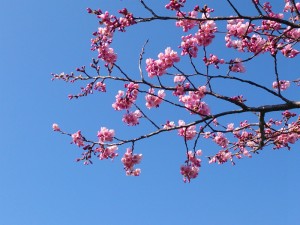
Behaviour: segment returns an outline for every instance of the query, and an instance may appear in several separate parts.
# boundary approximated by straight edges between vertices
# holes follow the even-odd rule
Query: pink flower
[[[191,35],[184,36],[183,35],[182,40],[180,48],[182,48],[181,56],[182,55],[189,55],[194,58],[198,57],[197,56],[198,50],[198,39],[190,34]]]
[[[105,83],[101,82],[97,82],[94,87],[94,89],[102,92],[106,92],[106,87]]]
[[[212,64],[216,66],[215,67],[218,69],[219,68],[218,64],[223,64],[225,63],[224,59],[219,59],[216,55],[210,54],[210,57],[208,59],[206,58],[203,59],[204,61],[207,66]]]
[[[193,126],[185,127],[178,129],[178,135],[181,136],[185,137],[186,140],[192,140],[196,135],[197,134],[196,127],[195,125],[191,125]],[[179,126],[185,126],[185,122],[183,120],[179,120],[178,122]]]
[[[185,85],[179,84],[177,84],[176,88],[175,86],[176,89],[173,93],[173,95],[178,96],[184,95],[186,90],[190,88],[190,84],[188,83],[183,84]]]
[[[241,61],[241,59],[237,58],[232,62],[232,64],[230,66],[230,70],[233,72],[237,72],[244,73],[246,71],[244,66],[243,65]]]
[[[284,46],[282,50],[281,51],[283,55],[289,58],[293,58],[300,53],[298,50],[294,49],[293,49],[291,44],[287,44],[289,45]]]
[[[215,136],[214,140],[217,144],[223,148],[227,148],[229,142],[227,138],[225,137],[223,133],[219,132],[218,131],[216,138]]]
[[[198,175],[199,171],[199,167],[198,167],[194,165],[182,165],[180,168],[180,172],[183,176],[184,178],[184,182],[190,182],[191,179],[195,179]]]
[[[231,152],[230,152],[227,150],[220,150],[222,151],[218,151],[220,152],[218,153],[210,159],[209,163],[213,163],[218,162],[218,164],[222,164],[228,161],[228,160],[232,160],[232,156]]]
[[[231,123],[227,125],[227,129],[225,130],[229,131],[233,131],[234,129],[234,123]]]
[[[191,151],[188,151],[186,165],[182,165],[180,169],[180,171],[183,176],[184,183],[185,182],[190,182],[190,180],[195,178],[197,177],[199,172],[199,168],[201,167],[201,159],[197,158],[197,156],[201,156],[202,155],[202,151],[201,150],[197,150],[195,153]]]
[[[205,86],[202,86],[198,88],[198,91],[189,91],[188,95],[180,95],[179,97],[179,101],[183,102],[185,106],[190,112],[192,114],[196,114],[196,113],[203,117],[208,115],[210,114],[210,110],[208,106],[205,102],[201,101],[201,99],[205,96],[206,88]]]
[[[185,2],[187,1],[185,0],[170,0],[170,1],[166,6],[165,4],[165,8],[170,10],[174,10],[178,11],[181,7],[183,7]]]
[[[181,83],[185,81],[186,77],[182,75],[177,75],[175,76],[174,77],[174,83]]]
[[[97,137],[99,138],[99,142],[103,143],[104,142],[108,141],[111,142],[113,140],[115,133],[116,132],[112,129],[108,130],[106,127],[101,127],[100,131],[98,131]]]
[[[60,131],[60,129],[58,125],[58,124],[55,123],[52,125],[53,131]]]
[[[162,127],[165,129],[170,129],[175,127],[175,125],[174,121],[167,121],[165,125]]]
[[[197,25],[198,22],[195,20],[188,19],[184,20],[186,19],[181,19],[176,22],[176,26],[181,27],[182,27],[184,32],[186,32],[191,29],[196,25]],[[192,11],[188,13],[188,17],[195,18],[197,18],[197,11]],[[180,18],[186,17],[186,13],[181,12],[177,12],[177,17]]]
[[[202,154],[202,150],[197,150],[196,153],[197,156],[201,156]]]
[[[139,176],[141,171],[139,168],[137,169],[132,168],[135,166],[135,165],[140,163],[142,158],[142,154],[133,154],[132,150],[131,148],[127,148],[126,152],[121,160],[124,166],[125,172],[126,170],[126,175],[131,176]]]
[[[104,61],[109,64],[112,64],[116,62],[117,58],[117,54],[114,53],[114,49],[109,47],[109,45],[107,44],[100,46],[97,48],[98,52],[98,58],[100,58]]]
[[[178,56],[177,52],[174,51],[169,47],[165,49],[165,53],[159,53],[158,58],[160,59],[156,60],[150,58],[146,60],[146,71],[148,72],[148,76],[151,78],[155,76],[161,76],[166,73],[166,70],[171,67],[172,67],[175,62],[179,62],[180,60],[179,56]]]
[[[228,34],[231,35],[238,37],[243,37],[252,32],[253,31],[253,27],[249,22],[243,23],[244,21],[244,19],[236,19],[232,20],[228,20],[227,23],[228,23],[227,26]]]
[[[279,86],[280,90],[287,90],[285,89],[289,88],[290,84],[290,81],[284,80],[280,80],[279,82]],[[278,89],[278,82],[276,81],[274,81],[272,85],[274,89]]]
[[[210,20],[203,23],[201,23],[200,28],[196,34],[195,33],[195,38],[196,38],[198,42],[198,46],[207,46],[211,43],[215,36],[214,34],[217,30],[217,28],[215,22],[211,20]]]
[[[115,96],[116,98],[116,102],[112,104],[112,107],[116,110],[122,110],[131,108],[132,104],[136,101],[138,95],[138,91],[139,85],[132,82],[128,84],[124,84],[127,89],[126,93],[123,91],[119,90],[117,95]]]
[[[129,113],[129,112],[124,115],[122,121],[128,125],[130,126],[134,126],[139,124],[139,118],[143,117],[142,116],[142,113],[138,110],[137,110],[134,112]]]
[[[96,149],[95,152],[99,152],[100,153],[98,157],[99,157],[100,160],[102,160],[110,158],[113,160],[114,158],[118,156],[118,153],[115,152],[118,150],[118,147],[115,145],[111,146],[106,147],[108,148],[101,147]]]
[[[146,100],[146,107],[150,109],[154,107],[159,107],[159,106],[165,97],[166,93],[165,95],[164,90],[159,90],[157,96],[154,94],[154,89],[152,88],[150,88],[148,93],[145,98]]]
[[[80,147],[83,146],[84,146],[84,139],[82,135],[81,136],[81,132],[80,130],[75,133],[71,135],[73,141],[71,142],[73,143]]]
[[[158,56],[159,59],[162,60],[167,68],[172,67],[175,62],[179,62],[180,60],[179,56],[178,56],[177,52],[174,51],[169,47],[165,49],[165,54],[161,53]]]

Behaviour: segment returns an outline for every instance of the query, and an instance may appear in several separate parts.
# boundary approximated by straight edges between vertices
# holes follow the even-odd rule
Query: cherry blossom
[[[134,126],[139,124],[139,120],[142,116],[142,114],[140,110],[136,110],[133,112],[127,112],[123,117],[122,121],[128,125],[130,126]]]
[[[219,132],[218,132],[214,139],[214,140],[217,144],[223,148],[227,148],[228,146],[229,141],[228,140],[223,133]]]
[[[75,133],[71,135],[73,141],[71,141],[79,147],[84,146],[84,139],[82,135],[80,130]]]
[[[97,82],[94,87],[94,89],[102,92],[106,92],[106,87],[105,83],[101,82]]]
[[[192,140],[196,135],[197,134],[196,127],[195,125],[191,125],[193,126],[185,127],[178,129],[178,134],[179,136],[183,136],[186,140]],[[184,126],[186,125],[184,121],[183,120],[179,120],[178,123],[179,126]]]
[[[115,145],[112,146],[109,146],[105,148],[102,146],[98,148],[95,149],[96,154],[97,153],[100,153],[98,157],[99,157],[100,160],[109,159],[109,158],[113,160],[114,158],[118,156],[118,153],[115,152],[118,150],[118,147]]]
[[[110,142],[113,141],[114,135],[115,135],[115,131],[112,129],[107,129],[106,127],[101,127],[99,132],[98,130],[98,132],[97,137],[99,138],[99,142],[108,142],[106,141]]]
[[[184,32],[186,32],[191,29],[195,27],[198,22],[196,20],[192,20],[188,19],[186,20],[182,19],[184,20],[180,20],[176,22],[176,26],[181,27],[182,27]],[[192,10],[194,11],[189,12],[187,16],[185,13],[181,12],[177,12],[177,17],[179,18],[188,16],[189,17],[193,18],[197,18],[197,13],[198,15],[197,11],[196,11]]]
[[[172,67],[175,62],[179,62],[180,60],[179,56],[178,56],[177,52],[174,51],[169,47],[165,49],[165,53],[159,53],[158,55],[158,59],[156,60],[150,58],[146,60],[146,71],[148,72],[148,76],[151,78],[155,76],[161,76],[166,73],[166,70],[171,67]]]
[[[288,87],[289,89],[290,83],[291,82],[286,80],[283,80],[279,81],[279,86],[280,90],[286,90]],[[278,82],[276,81],[274,81],[272,85],[274,89],[278,89]]]
[[[58,125],[58,124],[55,123],[52,125],[53,131],[60,131],[60,129]]]
[[[159,106],[165,97],[166,95],[164,91],[165,90],[159,90],[157,94],[157,97],[154,93],[154,89],[151,88],[145,98],[146,100],[146,106],[149,110],[150,109],[154,107],[159,107]]]
[[[142,158],[142,154],[133,154],[132,150],[131,148],[127,148],[126,152],[121,160],[124,166],[125,172],[126,170],[126,175],[131,176],[139,176],[141,172],[141,169],[138,168],[134,169],[134,167],[135,165],[140,163]]]
[[[136,101],[137,98],[139,85],[138,84],[130,83],[129,84],[125,84],[125,86],[127,89],[126,94],[124,91],[120,90],[119,90],[117,95],[115,96],[116,100],[116,102],[112,104],[112,107],[116,110],[122,110],[131,108],[132,104]]]
[[[236,72],[243,73],[246,71],[244,66],[243,65],[241,61],[241,59],[237,58],[233,61],[231,62],[234,64],[231,64],[230,69],[232,72]]]

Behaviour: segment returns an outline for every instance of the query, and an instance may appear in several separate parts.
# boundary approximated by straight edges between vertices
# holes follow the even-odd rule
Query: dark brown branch
[[[145,9],[149,11],[153,16],[157,17],[158,15],[150,8],[145,4],[143,0],[140,0],[141,4],[143,5]]]
[[[260,138],[260,142],[257,150],[260,149],[262,149],[264,145],[264,142],[266,138],[265,137],[265,128],[264,130],[265,124],[264,118],[265,116],[265,112],[260,112],[259,117],[259,124],[260,136],[261,134]]]
[[[243,17],[242,16],[237,9],[231,2],[232,1],[228,0],[227,1],[235,12],[239,17]]]
[[[148,22],[156,20],[177,20],[175,21],[182,20],[187,20],[185,19],[192,20],[201,22],[206,21],[223,21],[239,19],[244,19],[252,21],[256,21],[267,20],[276,22],[289,26],[293,28],[300,28],[300,25],[286,20],[274,17],[272,17],[265,15],[261,15],[257,16],[228,16],[212,17],[204,18],[206,19],[200,18],[186,17],[182,18],[178,17],[162,16],[158,16],[145,18],[141,17],[136,17],[135,20],[137,23],[144,22]]]

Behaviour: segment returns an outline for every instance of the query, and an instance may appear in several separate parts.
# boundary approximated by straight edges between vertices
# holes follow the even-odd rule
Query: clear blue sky
[[[78,86],[56,81],[51,83],[51,72],[69,72],[82,65],[89,65],[90,59],[96,55],[89,50],[90,46],[91,33],[97,29],[97,19],[84,11],[88,7],[115,10],[128,4],[130,9],[140,11],[140,7],[135,8],[135,1],[106,1],[102,0],[72,1],[61,0],[41,1],[2,0],[0,10],[0,77],[0,153],[0,225],[83,225],[87,224],[116,225],[188,225],[196,224],[217,225],[299,225],[300,195],[299,163],[300,157],[299,144],[294,145],[291,151],[283,150],[275,151],[268,149],[251,159],[239,160],[234,167],[229,164],[221,165],[209,165],[204,158],[199,177],[188,184],[184,184],[179,173],[179,167],[184,161],[184,144],[175,134],[165,135],[145,141],[137,146],[137,151],[144,154],[141,177],[126,177],[118,157],[114,162],[94,160],[94,166],[85,166],[74,161],[81,153],[80,149],[70,144],[71,140],[52,131],[52,123],[56,122],[67,131],[74,132],[80,129],[90,137],[94,137],[101,125],[113,128],[121,135],[127,130],[120,125],[121,113],[114,113],[110,105],[114,99],[115,93],[99,94],[75,101],[68,101],[67,94],[79,92]],[[118,51],[122,66],[132,73],[138,73],[137,66],[138,55],[145,40],[149,37],[150,43],[146,52],[148,57],[153,57],[170,45],[174,48],[179,45],[181,33],[179,29],[165,27],[166,23],[157,23],[148,26],[156,30],[144,29],[141,25],[116,38],[115,46]],[[263,66],[265,62],[260,62],[251,72],[261,78],[268,75]],[[300,91],[294,88],[290,95],[297,96]],[[205,149],[216,148],[216,145],[208,145]],[[291,73],[294,69],[281,67]],[[208,4],[216,4],[216,1],[208,0]]]

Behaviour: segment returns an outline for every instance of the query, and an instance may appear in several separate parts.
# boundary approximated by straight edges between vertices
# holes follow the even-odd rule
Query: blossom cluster
[[[122,15],[119,19],[115,16],[106,11],[104,13],[100,10],[93,10],[89,8],[86,10],[90,13],[95,14],[100,21],[98,22],[104,27],[99,27],[97,31],[92,34],[95,36],[91,41],[92,43],[92,50],[98,50],[98,58],[102,59],[108,65],[113,65],[117,59],[117,55],[111,45],[113,38],[114,33],[116,30],[125,31],[125,28],[132,25],[136,23],[131,12],[130,14],[126,8],[118,11]]]
[[[285,28],[282,27],[282,23],[278,22],[278,20],[282,20],[285,16],[281,13],[274,13],[272,10],[272,6],[268,2],[263,4],[263,8],[266,12],[270,18],[274,18],[274,20],[262,20],[260,25],[256,25],[247,21],[246,23],[244,19],[233,19],[227,21],[227,33],[225,37],[226,45],[229,48],[233,48],[239,51],[244,52],[246,51],[254,53],[257,55],[268,51],[274,56],[278,50],[285,56],[289,58],[294,58],[300,52],[292,47],[299,40],[300,34],[299,28],[291,28],[289,25]],[[293,7],[291,2],[287,0],[285,5],[284,12],[288,12],[289,11],[294,12],[295,8]],[[274,32],[278,32],[279,37],[274,36]],[[296,3],[296,6],[299,7],[299,3]],[[284,35],[282,35],[282,29]]]
[[[105,127],[101,127],[100,131],[98,131],[97,137],[99,138],[99,142],[101,143],[105,142],[109,142],[113,141],[113,139],[115,135],[115,131],[112,129],[108,129]]]
[[[157,76],[161,76],[166,73],[166,70],[171,67],[173,66],[173,64],[180,61],[180,59],[177,53],[177,52],[174,51],[169,47],[165,49],[165,53],[159,53],[158,55],[158,59],[156,60],[150,58],[146,60],[146,71],[148,72],[148,76],[151,78]]]
[[[126,94],[124,91],[119,90],[117,95],[115,96],[116,98],[116,102],[112,104],[112,106],[114,109],[119,111],[122,110],[131,108],[132,104],[136,101],[138,94],[139,85],[132,82],[128,84],[125,84],[125,88],[127,88]]]
[[[181,55],[188,55],[194,58],[198,57],[197,56],[199,46],[206,46],[210,45],[215,37],[215,33],[217,29],[216,23],[212,20],[207,20],[209,21],[201,22],[198,30],[194,35],[190,34],[182,37],[182,41],[180,46],[182,49]]]
[[[201,165],[201,159],[197,158],[198,155],[198,157],[202,155],[202,151],[201,150],[197,150],[195,153],[191,151],[188,151],[186,165],[182,165],[180,168],[180,172],[183,176],[183,181],[186,182],[190,182],[191,179],[195,179],[198,176]]]
[[[95,153],[99,153],[98,157],[100,160],[109,159],[109,158],[113,160],[115,158],[119,155],[118,154],[116,151],[118,150],[118,147],[115,145],[111,145],[113,146],[109,146],[105,148],[104,146],[100,146],[100,147],[95,149]]]
[[[273,82],[272,86],[274,89],[278,89],[279,88],[280,90],[284,90],[288,89],[290,85],[290,81],[285,80],[280,80],[279,83],[279,86],[277,81],[275,81]]]
[[[145,98],[146,100],[146,107],[150,109],[154,107],[159,107],[159,106],[165,97],[166,95],[164,91],[165,90],[159,90],[157,94],[158,95],[154,95],[154,90],[155,89],[151,88],[148,93]]]
[[[187,1],[185,0],[170,0],[170,2],[164,7],[171,10],[176,10],[176,11],[180,9],[180,8],[184,6],[184,3]]]
[[[128,125],[130,126],[134,126],[139,124],[139,120],[142,116],[142,114],[140,110],[136,110],[133,112],[129,112],[129,111],[125,114],[124,115],[122,121]]]
[[[190,91],[189,90],[188,95],[180,95],[178,100],[184,104],[187,110],[189,110],[191,114],[198,114],[203,117],[210,115],[210,110],[208,106],[205,102],[201,101],[202,99],[205,95],[206,90],[206,86],[200,86],[197,91]]]
[[[125,172],[126,170],[126,175],[131,176],[139,176],[141,172],[141,169],[139,168],[134,169],[134,167],[135,165],[140,163],[142,158],[142,154],[133,154],[133,152],[131,148],[127,148],[126,152],[121,160],[124,166]]]
[[[197,134],[196,127],[195,125],[191,125],[193,126],[183,127],[179,129],[178,130],[178,135],[184,137],[186,141],[187,140],[192,140],[196,135]],[[178,122],[178,126],[185,126],[186,124],[183,120],[179,120]]]

